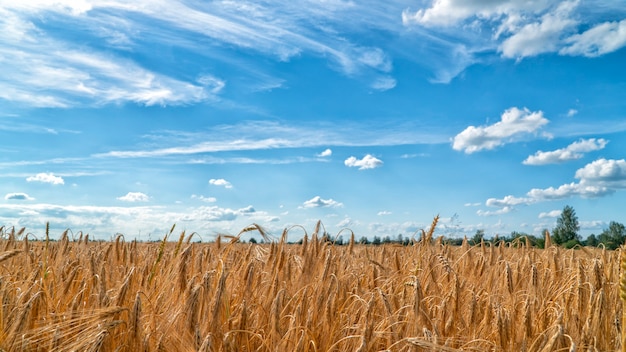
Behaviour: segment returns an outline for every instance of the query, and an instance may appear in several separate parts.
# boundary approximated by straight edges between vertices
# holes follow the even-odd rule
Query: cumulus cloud
[[[577,170],[574,177],[579,181],[563,184],[557,187],[539,188],[534,188],[527,192],[526,197],[515,197],[511,195],[505,197],[501,199],[491,198],[487,200],[486,205],[493,207],[499,207],[507,210],[501,210],[508,212],[517,205],[527,205],[540,202],[547,201],[564,199],[578,196],[584,198],[596,198],[605,196],[626,189],[626,160],[622,159],[618,160],[602,158],[594,161]],[[485,212],[481,210],[478,215],[492,214],[489,212]]]
[[[626,162],[624,159],[618,160],[608,160],[603,158],[595,161],[578,170],[575,175],[576,178],[589,182],[597,182],[605,184],[608,183],[623,183],[626,179]]]
[[[428,26],[450,26],[458,24],[458,22],[471,18],[486,20],[504,15],[511,16],[519,12],[538,11],[547,8],[547,1],[522,1],[516,0],[494,1],[468,0],[437,0],[432,2],[431,8],[421,9],[411,13],[410,9],[403,12],[403,22],[406,24],[413,22]]]
[[[228,189],[233,188],[232,184],[224,179],[210,179],[209,182],[209,184],[217,186],[221,186],[226,188]]]
[[[431,28],[435,30],[445,28],[445,34],[455,33],[457,37],[470,45],[469,50],[479,51],[484,48],[485,42],[491,41],[503,57],[519,59],[547,53],[556,53],[563,55],[594,57],[616,51],[626,46],[626,20],[598,22],[599,17],[610,18],[611,7],[618,8],[614,4],[607,6],[588,5],[578,0],[542,0],[536,1],[514,0],[491,1],[475,0],[432,0],[429,6],[415,10],[405,10],[402,15],[403,23],[407,25],[417,25]],[[585,6],[593,6],[606,16],[589,16]],[[474,41],[467,41],[474,34]]]
[[[532,189],[527,193],[530,198],[536,201],[560,199],[568,198],[574,196],[580,196],[586,198],[592,198],[604,196],[613,193],[618,190],[626,189],[626,163],[625,159],[617,160],[599,159],[576,171],[575,178],[580,181],[564,184],[558,187],[550,187],[543,189]]]
[[[549,12],[543,15],[538,21],[529,23],[517,30],[501,44],[500,49],[504,57],[511,58],[520,58],[524,57],[535,56],[539,54],[558,51],[560,39],[565,31],[575,26],[578,22],[570,18],[571,13],[577,5],[576,1],[568,2],[567,1],[560,4],[553,12]]]
[[[343,207],[343,204],[332,199],[323,199],[319,196],[316,196],[311,199],[304,202],[302,206],[302,208],[311,208],[332,207]]]
[[[538,216],[539,219],[548,218],[555,218],[560,216],[562,212],[562,210],[551,210],[553,211],[545,212],[541,212]]]
[[[255,208],[251,205],[248,206],[244,208],[238,209],[238,212],[241,214],[252,214],[256,212]]]
[[[485,204],[492,207],[506,207],[519,205],[523,204],[527,204],[533,200],[526,198],[520,198],[509,195],[501,199],[491,198],[488,199]]]
[[[528,194],[534,202],[550,200],[555,200],[569,198],[575,196],[580,196],[584,198],[594,198],[604,196],[613,193],[615,190],[602,185],[592,184],[588,184],[588,182],[571,182],[573,183],[564,184],[558,187],[550,187],[543,189],[536,188],[529,191]]]
[[[319,157],[328,157],[332,155],[332,150],[330,149],[325,149],[325,150],[318,154],[316,155]]]
[[[555,150],[546,152],[540,151],[537,152],[523,161],[523,164],[528,165],[541,165],[559,163],[582,158],[585,153],[600,150],[604,148],[608,142],[607,140],[601,138],[599,139],[592,138],[590,139],[582,139],[569,145],[565,148]]]
[[[5,195],[4,199],[7,200],[34,200],[34,198],[25,193],[21,193],[19,192],[17,193],[9,193]]]
[[[381,211],[376,214],[379,216],[391,215],[393,213],[389,211]]]
[[[125,202],[148,202],[150,198],[149,196],[143,193],[139,192],[129,192],[125,195],[120,197],[117,197],[117,199]]]
[[[38,174],[26,178],[27,183],[28,182],[36,182],[47,183],[55,185],[62,185],[64,184],[64,180],[62,177],[56,176],[51,173],[38,173]]]
[[[59,233],[68,228],[80,230],[87,232],[99,239],[109,239],[111,234],[119,231],[129,236],[143,240],[150,240],[150,234],[158,236],[171,228],[172,224],[182,224],[183,228],[192,229],[201,233],[213,233],[218,232],[225,233],[246,227],[252,222],[263,225],[280,221],[279,217],[255,209],[252,205],[237,209],[224,208],[209,204],[202,206],[185,208],[178,211],[173,211],[163,206],[150,206],[146,204],[130,203],[123,206],[88,206],[47,204],[41,203],[12,201],[0,203],[0,222],[16,224],[30,228],[36,228],[48,220],[54,233]],[[206,240],[203,235],[198,235],[202,240]],[[283,230],[280,226],[276,231]]]
[[[549,122],[544,116],[542,111],[532,112],[526,108],[520,109],[516,107],[512,107],[503,113],[500,121],[492,125],[475,127],[476,126],[470,126],[454,137],[453,144],[453,149],[463,151],[468,154],[483,150],[490,150],[515,140],[521,135],[536,133],[542,127]]]
[[[356,157],[352,156],[345,160],[344,164],[349,167],[357,167],[360,169],[358,170],[373,169],[382,166],[383,162],[379,159],[369,154],[368,154],[361,159],[357,159]]]
[[[578,110],[574,109],[569,109],[567,113],[568,118],[569,117],[572,117],[576,115],[578,112]]]
[[[565,40],[568,46],[559,51],[560,54],[578,56],[595,57],[618,50],[626,45],[626,19],[619,22],[604,22],[593,27],[580,34],[573,35]]]

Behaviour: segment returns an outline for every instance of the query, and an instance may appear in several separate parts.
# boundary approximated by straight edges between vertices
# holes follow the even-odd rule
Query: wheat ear
[[[624,324],[626,324],[626,255],[625,250],[626,252],[626,247],[622,247],[621,258],[620,262],[621,266],[619,285],[619,296],[622,301],[622,352],[626,352],[626,329],[624,329]]]

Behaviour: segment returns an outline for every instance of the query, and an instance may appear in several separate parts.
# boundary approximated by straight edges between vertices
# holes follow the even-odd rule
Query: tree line
[[[495,236],[493,240],[488,240],[495,242],[503,241],[508,242],[514,242],[523,238],[527,238],[532,245],[541,248],[545,247],[545,236],[546,232],[550,233],[551,241],[555,244],[560,245],[566,248],[572,248],[578,246],[589,246],[596,247],[601,245],[608,249],[616,249],[626,242],[626,227],[621,223],[614,221],[610,222],[608,228],[605,228],[599,235],[593,234],[584,239],[579,235],[580,225],[575,211],[572,206],[566,205],[557,220],[556,227],[551,230],[544,229],[541,237],[519,232],[512,232],[510,236]],[[469,240],[471,244],[475,244],[485,240],[483,230],[478,230],[474,236]]]
[[[551,230],[545,228],[540,236],[514,231],[509,235],[497,235],[492,238],[485,238],[485,230],[479,230],[468,240],[469,244],[474,245],[484,242],[497,243],[503,242],[515,244],[528,241],[533,246],[540,248],[545,248],[546,231],[550,234],[552,243],[569,249],[578,246],[589,246],[596,247],[601,245],[608,249],[616,249],[626,242],[626,228],[623,224],[613,221],[598,235],[592,234],[583,239],[579,233],[580,225],[575,211],[572,206],[566,205],[557,220],[556,227]],[[391,244],[410,245],[420,240],[420,238],[407,237],[400,234],[393,238],[389,236],[375,236],[371,239],[365,236],[360,237],[356,242],[360,244],[374,245]],[[325,232],[320,239],[325,242],[331,242],[335,245],[347,245],[349,241],[344,240],[342,236],[334,237]],[[442,242],[452,245],[461,245],[465,238],[444,238]],[[249,243],[258,243],[255,239],[251,238]],[[301,239],[294,243],[302,243]]]

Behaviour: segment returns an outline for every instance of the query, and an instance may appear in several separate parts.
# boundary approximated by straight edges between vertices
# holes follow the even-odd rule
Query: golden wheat
[[[59,240],[36,241],[22,230],[0,227],[0,300],[0,349],[7,351],[292,351],[569,351],[626,351],[626,334],[621,331],[626,320],[626,255],[622,252],[591,248],[566,250],[553,245],[546,249],[533,248],[526,242],[469,245],[466,239],[458,248],[444,243],[441,239],[431,240],[438,218],[419,241],[407,246],[391,244],[372,246],[356,244],[353,233],[347,246],[335,246],[323,233],[321,223],[299,245],[286,243],[287,229],[278,240],[263,244],[239,244],[236,237],[221,236],[217,243],[191,243],[183,232],[175,243],[167,241],[174,228],[158,243],[127,242],[118,234],[113,242],[94,242],[85,234],[72,241],[64,231]],[[258,231],[266,241],[270,237],[258,226],[254,225],[241,232]]]

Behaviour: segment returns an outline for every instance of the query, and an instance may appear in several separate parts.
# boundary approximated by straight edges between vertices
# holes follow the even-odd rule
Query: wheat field
[[[621,351],[620,251],[586,248],[567,250],[551,245],[546,250],[530,247],[524,242],[451,246],[431,237],[436,221],[428,232],[408,246],[393,245],[371,246],[354,244],[354,235],[348,245],[338,246],[318,236],[319,227],[305,237],[302,244],[286,244],[286,234],[268,244],[247,244],[223,237],[212,243],[193,243],[194,235],[172,233],[156,244],[125,240],[121,235],[109,242],[90,241],[88,236],[62,234],[57,241],[37,240],[22,229],[0,228],[0,350],[9,351],[412,351]],[[265,236],[261,228],[254,226],[243,231],[256,230]]]

